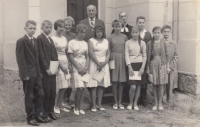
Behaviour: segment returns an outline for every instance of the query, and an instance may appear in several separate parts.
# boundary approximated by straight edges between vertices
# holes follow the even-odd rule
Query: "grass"
[[[69,124],[75,126],[75,123],[79,123],[83,120],[90,121],[98,123],[103,121],[103,124],[107,123],[111,126],[126,125],[133,123],[138,126],[145,125],[149,125],[148,127],[155,125],[161,125],[163,124],[167,126],[194,127],[200,120],[200,96],[196,96],[189,94],[185,94],[175,93],[172,102],[170,106],[165,105],[165,110],[162,112],[157,112],[151,110],[153,104],[150,104],[146,107],[140,107],[140,112],[126,110],[122,111],[117,111],[112,109],[112,104],[103,104],[107,108],[106,113],[99,113],[97,114],[91,113],[88,104],[90,101],[87,96],[84,101],[87,115],[84,117],[78,117],[74,116],[72,112],[65,114],[61,114],[61,118],[59,122],[54,123],[58,125],[63,121],[64,124],[66,120],[62,119],[66,117]],[[24,96],[22,87],[22,83],[17,81],[13,83],[13,79],[17,79],[18,76],[15,73],[7,72],[5,76],[5,82],[0,84],[0,124],[11,123],[25,123],[26,119],[24,104]],[[101,123],[96,125],[101,126]],[[8,78],[12,76],[12,79]],[[127,105],[127,103],[124,104]]]

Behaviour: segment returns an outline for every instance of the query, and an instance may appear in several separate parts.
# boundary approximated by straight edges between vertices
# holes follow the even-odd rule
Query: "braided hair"
[[[138,39],[138,43],[140,47],[140,52],[142,55],[142,51],[141,40],[142,40],[139,34]],[[138,27],[139,26],[133,26],[131,31],[132,33],[135,29],[136,30],[140,33],[140,31]]]

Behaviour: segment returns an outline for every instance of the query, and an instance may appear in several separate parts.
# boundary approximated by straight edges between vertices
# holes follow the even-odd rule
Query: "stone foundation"
[[[178,75],[178,79],[179,89],[186,92],[193,94],[200,94],[198,91],[199,91],[198,88],[199,87],[198,83],[199,85],[198,81],[198,77],[197,75],[193,75],[180,73]]]

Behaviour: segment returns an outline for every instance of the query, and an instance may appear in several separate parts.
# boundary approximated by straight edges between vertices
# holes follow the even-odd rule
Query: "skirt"
[[[144,73],[142,75],[141,80],[128,80],[128,84],[131,85],[139,85],[147,83],[147,81],[146,76],[147,78],[146,73],[144,69]],[[139,71],[142,66],[142,63],[131,63],[131,66],[134,71]]]

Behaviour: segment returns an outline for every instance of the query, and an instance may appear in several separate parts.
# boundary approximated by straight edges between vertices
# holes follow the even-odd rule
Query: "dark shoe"
[[[43,119],[45,118],[43,118],[40,116],[36,118],[36,121],[40,123],[44,123],[47,122]]]
[[[35,126],[39,126],[40,124],[34,119],[31,120],[26,122],[30,125]]]
[[[49,113],[49,117],[54,120],[57,120],[58,117],[53,113],[51,113],[50,115]]]
[[[46,123],[53,122],[53,120],[49,117],[48,117],[44,118],[44,119]]]

